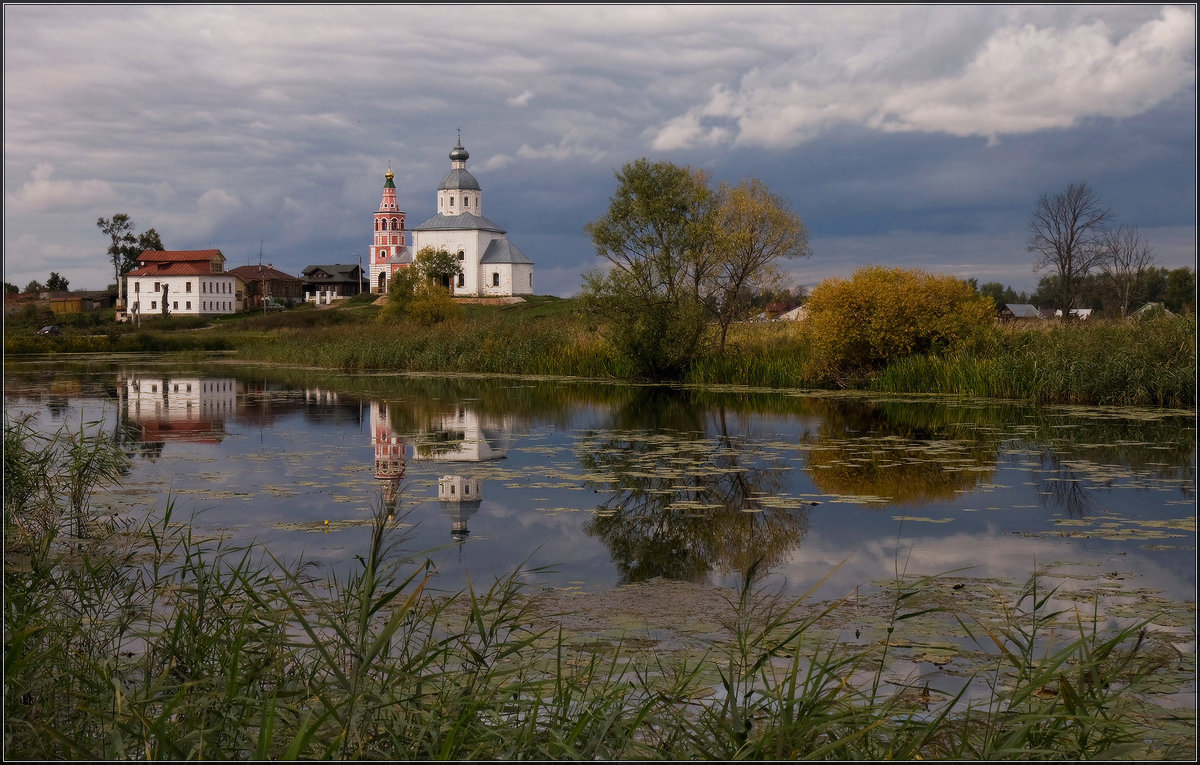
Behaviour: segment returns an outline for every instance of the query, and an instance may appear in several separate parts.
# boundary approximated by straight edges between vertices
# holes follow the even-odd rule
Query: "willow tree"
[[[684,375],[699,353],[707,327],[707,316],[698,291],[712,269],[711,237],[716,223],[717,198],[704,171],[643,158],[623,166],[616,174],[618,185],[605,215],[585,226],[600,256],[609,262],[609,268],[586,275],[584,296],[587,306],[604,320],[610,339],[619,350],[632,360],[639,374],[653,378],[677,378]]]
[[[715,191],[705,171],[642,159],[625,165],[616,175],[619,183],[606,214],[585,227],[601,257],[608,261],[608,270],[593,272],[586,277],[584,295],[590,308],[604,320],[614,346],[632,360],[640,374],[654,378],[682,378],[715,333],[715,345],[723,352],[730,324],[746,316],[752,296],[782,282],[779,260],[808,254],[808,234],[801,221],[760,180],[747,180],[734,187],[723,184]]]

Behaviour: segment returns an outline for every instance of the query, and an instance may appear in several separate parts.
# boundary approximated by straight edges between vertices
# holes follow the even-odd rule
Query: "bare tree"
[[[1064,192],[1052,196],[1044,194],[1040,197],[1029,227],[1032,237],[1027,249],[1034,254],[1034,272],[1047,272],[1058,277],[1057,302],[1062,311],[1063,321],[1068,320],[1078,294],[1080,283],[1104,259],[1103,226],[1111,216],[1109,211],[1101,207],[1092,189],[1085,182],[1071,183]]]
[[[1104,257],[1100,265],[1103,275],[1112,288],[1118,310],[1122,319],[1126,316],[1133,297],[1141,285],[1146,270],[1154,265],[1154,258],[1152,248],[1141,236],[1136,226],[1121,225],[1117,229],[1106,231],[1102,238]]]

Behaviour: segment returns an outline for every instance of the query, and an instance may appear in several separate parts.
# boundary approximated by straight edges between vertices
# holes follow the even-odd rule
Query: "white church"
[[[482,215],[482,192],[478,181],[466,168],[468,154],[460,139],[450,153],[451,168],[437,188],[437,214],[412,229],[412,245],[406,243],[405,213],[397,205],[393,171],[388,168],[379,210],[374,213],[374,237],[370,252],[370,279],[372,292],[386,294],[392,273],[412,265],[414,254],[427,247],[444,250],[458,256],[463,269],[450,289],[455,296],[502,297],[533,294],[533,262],[507,239],[506,231]]]

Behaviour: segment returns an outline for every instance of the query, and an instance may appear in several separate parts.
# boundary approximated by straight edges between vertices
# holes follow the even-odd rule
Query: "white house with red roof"
[[[212,315],[231,314],[239,310],[242,289],[237,276],[224,270],[225,257],[218,249],[181,251],[144,251],[138,259],[138,267],[126,274],[126,290],[128,310],[132,315]]]

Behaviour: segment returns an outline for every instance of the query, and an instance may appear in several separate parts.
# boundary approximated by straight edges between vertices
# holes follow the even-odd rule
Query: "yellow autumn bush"
[[[825,280],[814,289],[807,304],[808,314],[804,329],[809,335],[811,353],[808,372],[814,377],[838,380],[880,368],[891,361],[905,356],[952,350],[977,337],[994,323],[994,309],[991,299],[977,294],[967,282],[953,276],[927,273],[919,270],[872,266],[859,269],[850,279],[836,278]]]

